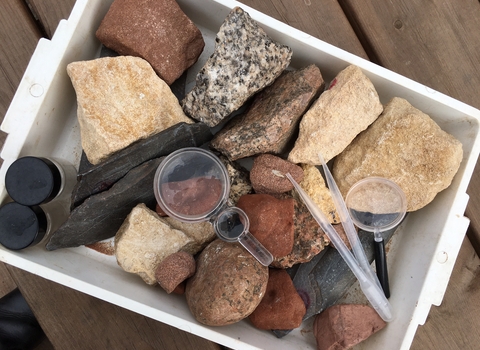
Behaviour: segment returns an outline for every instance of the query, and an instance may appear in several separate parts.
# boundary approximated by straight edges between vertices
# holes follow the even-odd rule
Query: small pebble
[[[194,274],[196,269],[196,265],[195,260],[192,255],[182,251],[170,255],[163,260],[158,266],[155,272],[155,277],[160,286],[169,294],[173,292],[179,285]]]

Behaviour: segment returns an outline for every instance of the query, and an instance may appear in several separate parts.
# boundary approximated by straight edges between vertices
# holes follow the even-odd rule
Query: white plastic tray
[[[327,82],[349,64],[359,65],[374,83],[384,104],[395,96],[405,98],[413,105],[428,114],[446,131],[463,142],[464,158],[451,186],[437,196],[433,202],[419,211],[409,214],[391,245],[389,253],[390,279],[392,294],[390,300],[396,314],[395,321],[360,345],[360,349],[409,349],[418,325],[424,323],[432,304],[439,305],[442,299],[469,222],[464,213],[468,200],[466,190],[479,154],[479,139],[478,135],[480,111],[406,78],[303,33],[235,1],[221,0],[177,0],[181,7],[202,30],[207,43],[204,53],[188,79],[193,82],[194,72],[213,51],[213,38],[232,7],[241,6],[275,39],[293,49],[292,67],[300,68],[310,63],[317,64]],[[9,134],[1,154],[4,162],[0,170],[0,196],[5,200],[4,180],[6,169],[18,156],[37,155],[60,157],[78,164],[81,152],[79,129],[76,117],[76,96],[66,72],[66,65],[73,61],[92,59],[98,57],[100,46],[94,35],[111,2],[107,0],[78,0],[69,19],[61,22],[51,41],[41,38],[0,129]],[[146,286],[138,276],[126,273],[117,266],[114,258],[83,247],[47,252],[38,246],[19,252],[11,252],[0,247],[0,260],[43,277],[235,349],[316,349],[315,341],[309,321],[282,339],[278,339],[269,332],[256,330],[247,320],[230,326],[213,328],[201,325],[193,318],[182,296],[168,295],[160,289]]]

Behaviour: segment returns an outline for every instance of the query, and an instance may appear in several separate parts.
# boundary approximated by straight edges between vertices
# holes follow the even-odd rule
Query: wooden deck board
[[[67,19],[75,3],[75,0],[70,0],[56,1],[52,3],[52,1],[38,0],[25,0],[32,12],[34,16],[39,22],[48,39],[52,37],[58,24],[61,19]]]

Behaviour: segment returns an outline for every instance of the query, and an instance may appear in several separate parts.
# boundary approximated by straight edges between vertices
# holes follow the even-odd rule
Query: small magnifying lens
[[[267,266],[273,262],[273,256],[249,231],[249,219],[243,210],[228,205],[228,201],[230,189],[230,182],[227,170],[219,158],[209,151],[199,148],[189,147],[180,149],[172,153],[163,160],[157,169],[154,180],[154,191],[157,202],[163,211],[170,216],[184,222],[191,223],[209,221],[213,224],[217,237],[228,242],[238,242],[254,256],[262,265]]]

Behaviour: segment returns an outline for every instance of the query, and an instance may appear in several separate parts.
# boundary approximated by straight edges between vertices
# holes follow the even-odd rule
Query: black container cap
[[[31,207],[25,206],[11,201],[0,208],[0,243],[6,248],[12,250],[20,250],[35,245],[41,241],[45,235],[47,228],[47,219],[43,210],[39,206]]]
[[[13,200],[21,205],[32,206],[48,202],[57,196],[60,190],[62,181],[60,172],[56,165],[48,159],[28,156],[17,159],[8,169],[5,178],[5,186],[8,193]]]

